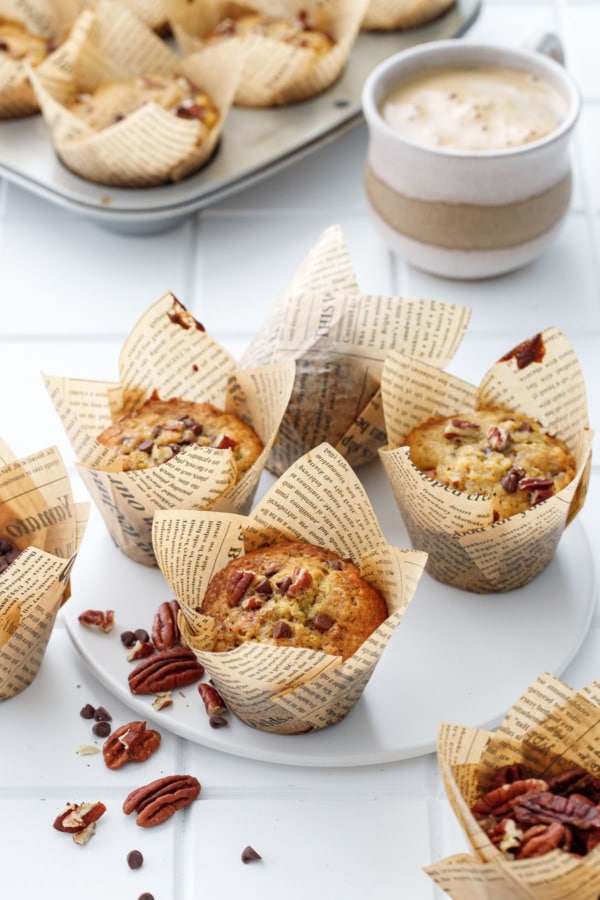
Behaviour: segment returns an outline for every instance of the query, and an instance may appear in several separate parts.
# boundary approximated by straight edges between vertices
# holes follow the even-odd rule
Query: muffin
[[[351,560],[342,558],[334,551],[302,541],[294,541],[262,547],[235,559],[213,577],[208,586],[199,612],[215,618],[217,625],[213,652],[228,651],[247,641],[255,641],[278,646],[307,648],[346,658],[350,657],[358,648],[388,616],[386,604],[380,593],[360,576],[359,570]]]
[[[31,33],[22,23],[0,18],[0,57],[4,57],[16,62],[27,60],[33,66],[39,65],[54,48],[53,42],[45,37]]]
[[[179,398],[162,400],[155,390],[151,397],[140,407],[122,416],[119,421],[106,428],[98,437],[98,441],[108,448],[118,451],[122,471],[146,469],[159,465],[174,457],[183,447],[193,444],[220,449],[231,449],[237,468],[238,478],[251,467],[263,450],[263,443],[254,430],[235,414],[225,412],[209,403],[197,403]]]
[[[494,522],[519,513],[559,492],[573,479],[576,469],[575,460],[565,443],[549,433],[536,421],[530,417],[499,408],[473,410],[450,417],[434,416],[415,427],[407,436],[405,442],[409,448],[412,462],[424,473],[445,485],[461,492],[488,495],[493,499]]]
[[[305,16],[300,12],[294,18],[284,19],[260,13],[248,13],[236,18],[229,17],[222,20],[210,34],[206,36],[205,42],[209,44],[232,37],[244,37],[253,34],[271,38],[294,46],[311,50],[317,55],[323,55],[329,52],[335,43],[329,35],[312,27]]]
[[[209,96],[195,87],[187,78],[176,74],[167,76],[146,75],[122,79],[101,84],[93,91],[78,94],[72,103],[68,104],[69,111],[84,121],[97,132],[120,121],[147,103],[154,103],[180,118],[196,120],[204,125],[207,133],[214,127],[219,119],[219,113]],[[203,139],[203,135],[199,135],[199,140]]]

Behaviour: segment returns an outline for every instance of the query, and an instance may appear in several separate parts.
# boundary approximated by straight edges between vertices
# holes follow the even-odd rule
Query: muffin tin
[[[266,177],[353,128],[362,120],[361,93],[366,76],[384,58],[415,44],[460,36],[474,23],[480,11],[481,0],[457,0],[456,5],[438,20],[425,27],[405,32],[360,33],[343,75],[333,87],[309,101],[282,108],[252,109],[234,108],[228,117],[221,143],[214,158],[203,170],[177,183],[146,189],[115,189],[85,181],[67,170],[54,154],[49,131],[41,115],[0,123],[0,175],[31,192],[74,213],[91,219],[97,224],[121,232],[139,234],[161,231],[174,226],[193,213]]]

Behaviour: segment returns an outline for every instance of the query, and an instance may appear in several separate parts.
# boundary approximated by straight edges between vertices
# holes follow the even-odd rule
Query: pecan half
[[[171,648],[180,642],[180,631],[178,625],[177,618],[179,607],[177,600],[172,600],[161,603],[156,611],[153,621],[151,632],[152,636],[152,640],[157,650],[161,651],[166,650]]]
[[[225,702],[214,686],[205,682],[198,684],[198,691],[204,704],[207,714],[210,716],[214,714],[221,715],[227,712],[227,707]]]
[[[558,847],[563,846],[567,832],[566,827],[558,822],[555,822],[547,826],[540,826],[530,829],[530,833],[526,832],[523,837],[523,842],[516,855],[515,859],[522,859],[541,856]]]
[[[567,797],[553,794],[547,790],[521,797],[518,802],[514,805],[512,814],[518,823],[525,824],[550,824],[554,822],[570,825],[583,830],[600,829],[600,810],[592,801],[581,795],[572,794]]]
[[[157,653],[140,662],[128,677],[130,690],[135,694],[153,694],[171,690],[194,683],[204,675],[204,667],[199,663],[191,650],[182,648],[174,648]]]
[[[114,610],[95,610],[89,609],[79,614],[78,619],[79,623],[87,627],[96,627],[107,633],[113,629],[114,625]]]
[[[134,721],[122,726],[114,731],[105,742],[102,749],[104,760],[108,768],[116,770],[128,762],[142,762],[146,760],[159,748],[161,741],[161,736],[159,732],[146,728],[146,721]]]
[[[152,827],[162,823],[172,816],[177,810],[188,806],[199,796],[201,789],[200,783],[194,776],[186,775],[174,775],[161,778],[134,790],[126,797],[122,807],[124,813],[128,815],[133,812],[137,812],[136,823],[142,827]]]
[[[524,795],[535,793],[538,797],[540,793],[547,790],[547,782],[540,779],[528,778],[507,783],[489,791],[471,807],[471,812],[477,817],[484,817],[490,815],[501,818],[511,812],[515,798],[519,799]]]
[[[228,606],[235,607],[241,600],[249,586],[254,582],[255,574],[249,571],[233,571],[228,582],[226,592]]]

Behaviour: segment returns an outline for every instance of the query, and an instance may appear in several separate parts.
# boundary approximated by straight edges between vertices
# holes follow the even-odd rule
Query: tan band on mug
[[[368,197],[375,211],[394,230],[419,242],[457,250],[495,250],[521,245],[541,236],[559,221],[568,207],[571,194],[571,173],[550,189],[522,201],[496,206],[424,201],[409,197],[395,191],[377,177],[368,164],[365,174],[365,184]]]

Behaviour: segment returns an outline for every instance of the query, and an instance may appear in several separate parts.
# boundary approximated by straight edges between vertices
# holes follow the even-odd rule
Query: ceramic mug
[[[540,33],[514,48],[449,40],[429,43],[410,48],[383,61],[370,74],[363,87],[362,105],[369,132],[369,142],[364,184],[374,225],[392,249],[407,262],[439,276],[468,279],[489,277],[516,269],[535,259],[557,235],[569,207],[572,189],[569,140],[580,111],[580,94],[563,65],[564,57],[559,39],[551,33]],[[564,110],[560,122],[548,135],[532,142],[500,150],[463,150],[421,145],[404,137],[383,118],[381,103],[404,80],[429,69],[462,66],[492,65],[522,70],[542,80],[561,94]]]

